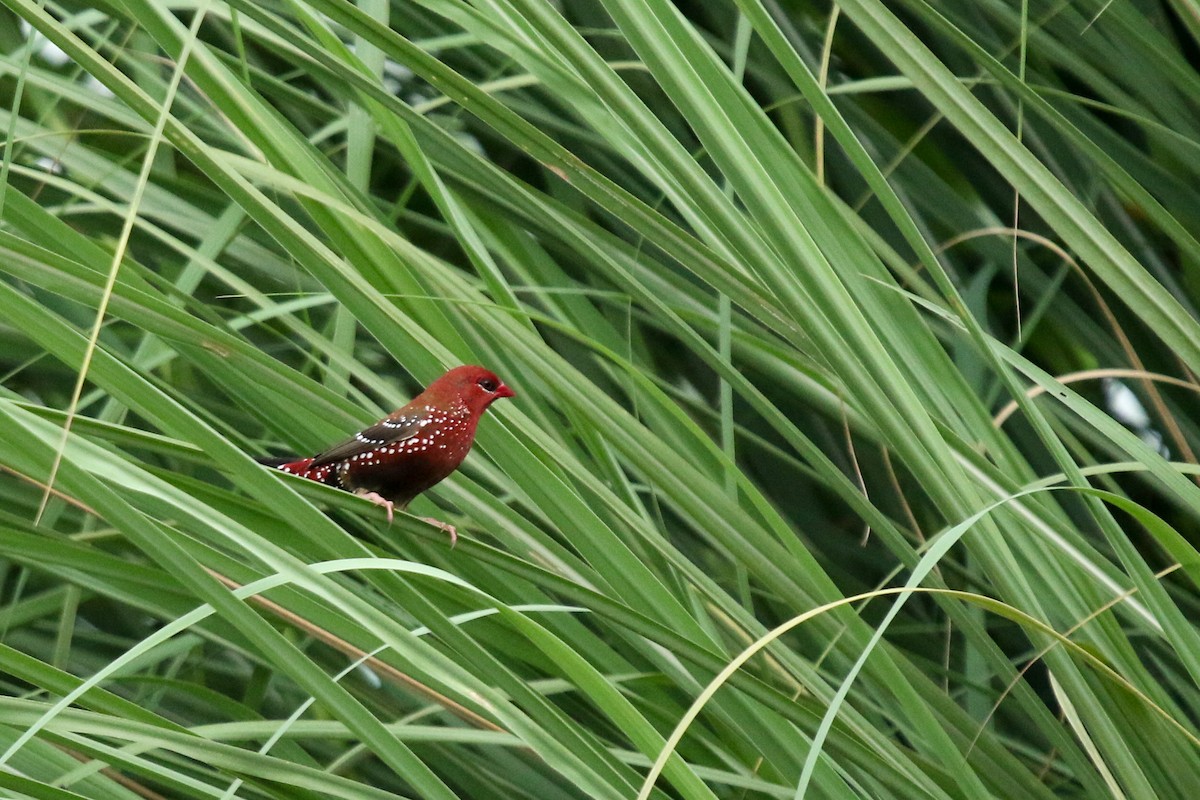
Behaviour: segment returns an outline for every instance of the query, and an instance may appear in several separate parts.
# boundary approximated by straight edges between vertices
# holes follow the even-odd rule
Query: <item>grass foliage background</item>
[[[210,2],[3,0],[0,7],[0,464],[0,786],[8,795],[44,798],[752,798],[1195,797],[1200,790],[1197,519],[1200,215],[1200,13],[1190,0],[725,2],[487,0]],[[493,409],[464,468],[412,507],[456,523],[464,537],[452,551],[441,532],[407,515],[390,528],[366,501],[259,469],[253,455],[315,451],[397,406],[449,365],[486,363],[519,392]]]

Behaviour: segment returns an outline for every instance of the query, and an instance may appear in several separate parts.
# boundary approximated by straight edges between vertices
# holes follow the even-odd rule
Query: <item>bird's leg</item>
[[[394,503],[373,491],[365,491],[360,489],[355,491],[355,494],[376,504],[382,506],[386,509],[389,525],[393,524],[394,514]]]
[[[441,529],[449,534],[451,549],[455,546],[457,539],[457,531],[455,526],[441,521],[431,517],[419,517],[424,521]]]
[[[355,494],[385,508],[387,512],[389,524],[393,524],[394,512],[394,502],[385,498],[373,491],[360,490],[355,490]],[[457,531],[455,526],[430,517],[418,517],[422,520],[441,529],[449,534],[451,547],[455,547],[457,540]]]

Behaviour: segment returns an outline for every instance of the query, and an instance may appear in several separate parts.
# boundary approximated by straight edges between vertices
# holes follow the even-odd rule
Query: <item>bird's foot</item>
[[[394,502],[385,498],[376,492],[372,491],[356,491],[355,494],[374,503],[386,509],[389,525],[393,523],[394,517]],[[449,534],[451,547],[455,547],[457,540],[457,531],[455,526],[430,517],[419,517],[424,521],[441,529]]]
[[[394,514],[394,505],[393,501],[386,499],[374,491],[366,492],[359,491],[355,493],[363,498],[368,500],[375,504],[383,507],[386,509],[389,525],[393,524]]]
[[[422,520],[441,529],[449,534],[451,549],[455,546],[457,539],[457,531],[455,526],[441,521],[431,517],[421,517]]]

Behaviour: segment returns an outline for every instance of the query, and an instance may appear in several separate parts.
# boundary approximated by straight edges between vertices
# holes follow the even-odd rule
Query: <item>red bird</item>
[[[408,404],[350,438],[311,458],[298,459],[274,458],[261,461],[286,472],[350,491],[386,508],[389,522],[393,520],[393,507],[404,509],[415,497],[444,479],[457,469],[471,448],[479,420],[490,404],[499,398],[514,397],[515,393],[492,372],[480,366],[460,366],[445,373]],[[430,522],[448,531],[453,545],[457,536],[454,526],[426,518]]]

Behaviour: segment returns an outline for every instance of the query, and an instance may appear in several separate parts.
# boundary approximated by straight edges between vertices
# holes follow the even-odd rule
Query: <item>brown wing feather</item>
[[[393,417],[389,416],[340,443],[333,446],[315,457],[308,469],[312,469],[328,464],[344,461],[356,455],[371,452],[384,446],[409,439],[417,435],[422,430],[422,416],[411,416]]]

